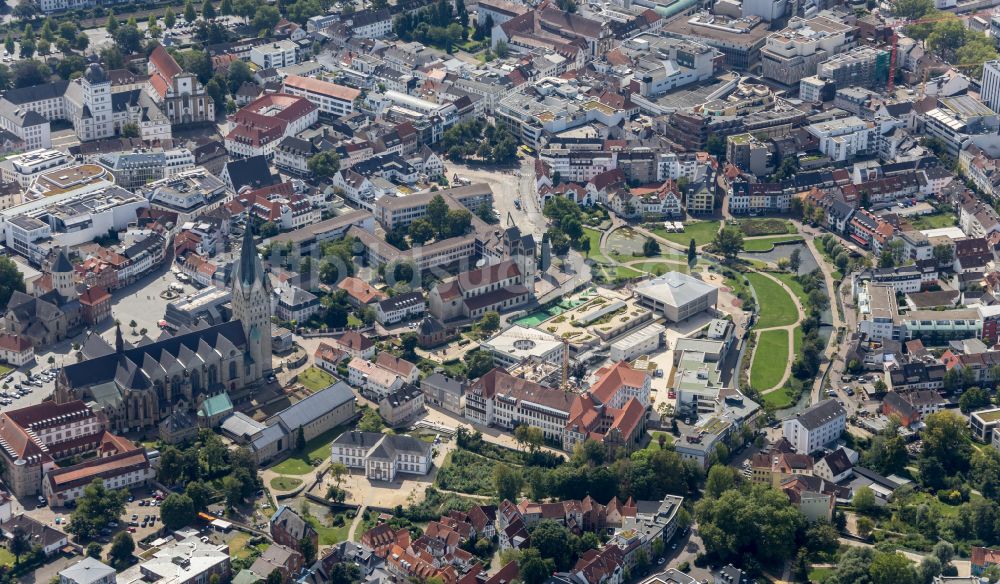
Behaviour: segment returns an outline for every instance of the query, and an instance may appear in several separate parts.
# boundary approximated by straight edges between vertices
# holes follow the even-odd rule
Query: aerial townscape
[[[72,0],[7,0],[0,13],[0,584],[994,584],[1000,573],[1000,0]]]

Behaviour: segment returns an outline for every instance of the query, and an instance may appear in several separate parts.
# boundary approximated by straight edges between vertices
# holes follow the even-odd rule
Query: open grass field
[[[668,447],[674,443],[674,436],[667,432],[655,431],[651,433],[651,439],[646,448],[647,450],[656,451],[660,450],[659,439],[660,435],[665,437],[664,447]]]
[[[780,273],[776,272],[771,274],[779,279],[793,291],[797,297],[801,305],[804,307],[806,306],[806,294],[802,286],[795,278],[793,274],[789,273]]]
[[[954,213],[944,213],[938,212],[935,213],[908,218],[908,222],[917,230],[924,230],[941,228],[954,226],[956,223],[956,217]]]
[[[15,556],[5,548],[0,548],[0,565],[9,567],[14,565],[15,561]],[[24,559],[24,556],[21,557]]]
[[[773,235],[792,234],[797,233],[797,230],[792,222],[783,219],[773,218],[757,218],[753,219],[744,219],[739,221],[739,227],[745,236],[749,237],[767,235]]]
[[[781,235],[775,236],[760,237],[752,239],[745,239],[743,249],[748,252],[763,252],[770,251],[774,248],[775,244],[789,242],[799,242],[803,241],[803,237],[796,235]]]
[[[319,536],[319,545],[332,545],[346,540],[350,529],[350,520],[341,514],[344,519],[343,525],[331,527],[326,525],[313,515],[308,515],[306,519],[316,530]]]
[[[316,367],[312,366],[307,369],[298,375],[298,382],[311,391],[316,392],[326,388],[334,383],[334,379],[331,374]]]
[[[650,261],[631,265],[630,267],[658,276],[670,271],[677,271],[686,272],[688,268],[686,263],[676,262],[654,261]]]
[[[307,442],[304,453],[296,453],[269,469],[281,475],[306,475],[315,469],[310,462],[315,459],[324,459],[330,456],[330,443],[339,435],[353,426],[353,422],[333,428]]]
[[[789,358],[788,341],[788,331],[782,330],[772,330],[760,332],[751,368],[751,374],[750,379],[751,385],[759,391],[764,391],[773,387],[781,382]]]
[[[601,241],[601,232],[584,226],[583,231],[590,241],[590,251],[588,257],[596,263],[605,264],[610,264],[611,262],[609,258],[602,252],[600,247]]]
[[[808,576],[809,582],[814,583],[819,583],[824,581],[827,577],[833,573],[833,569],[826,567],[819,568],[814,568],[810,570]]]
[[[303,481],[299,478],[283,476],[279,476],[271,480],[270,485],[273,488],[282,491],[291,491],[302,485]]]
[[[777,410],[787,408],[793,405],[793,396],[790,389],[786,386],[777,390],[763,395],[763,400],[765,405]]]
[[[754,289],[758,300],[760,313],[759,320],[757,324],[758,328],[767,328],[792,325],[798,321],[798,312],[790,295],[777,283],[762,274],[750,272],[745,275]]]
[[[692,238],[694,238],[697,246],[701,246],[711,242],[714,238],[719,229],[720,223],[717,221],[701,221],[697,222],[685,224],[685,231],[681,233],[670,233],[661,227],[654,228],[652,231],[663,238],[676,243],[687,246]]]

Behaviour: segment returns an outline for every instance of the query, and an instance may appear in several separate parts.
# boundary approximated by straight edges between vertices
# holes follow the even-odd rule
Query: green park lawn
[[[778,273],[776,272],[771,274],[779,279],[793,291],[797,297],[801,305],[805,307],[807,302],[806,297],[807,296],[802,286],[795,278],[793,274],[789,273]]]
[[[308,515],[306,519],[316,530],[319,536],[319,545],[333,545],[346,540],[349,533],[351,520],[344,516],[345,521],[342,526],[334,527],[330,527],[323,524],[319,519],[312,515]]]
[[[310,461],[317,459],[323,460],[330,456],[330,445],[335,438],[352,427],[353,422],[333,428],[307,442],[304,452],[296,453],[271,468],[274,472],[283,475],[304,475],[312,472],[314,468]]]
[[[780,285],[769,278],[759,273],[751,272],[744,274],[754,288],[759,306],[760,313],[757,325],[760,328],[770,328],[780,326],[786,326],[794,324],[798,321],[798,312],[790,295]]]
[[[6,548],[0,547],[0,566],[13,566],[15,562],[15,558]]]
[[[585,227],[584,226],[583,231],[590,241],[590,249],[589,254],[584,254],[596,263],[603,264],[610,264],[611,262],[604,254],[601,250],[601,239],[602,233],[597,230]]]
[[[827,577],[833,573],[833,569],[828,567],[823,567],[819,568],[814,568],[810,570],[808,576],[809,582],[814,583],[819,583],[824,581]]]
[[[794,235],[781,235],[777,236],[769,236],[750,239],[745,239],[743,249],[748,252],[764,252],[773,250],[775,244],[787,242],[799,242],[803,240],[802,236]]]
[[[688,268],[686,263],[679,262],[649,261],[632,265],[631,267],[651,274],[655,276],[661,275],[669,271],[684,271]]]
[[[282,491],[291,491],[302,485],[303,481],[299,478],[283,476],[279,476],[271,480],[270,484],[272,488]]]
[[[685,224],[685,230],[681,233],[669,233],[662,227],[654,228],[652,231],[661,237],[672,242],[687,246],[693,237],[698,247],[709,243],[715,238],[720,226],[719,221],[701,221]]]
[[[779,389],[763,395],[763,400],[765,405],[770,407],[775,410],[779,410],[787,408],[793,405],[793,396],[790,389],[786,385]]]
[[[334,379],[331,374],[316,367],[312,366],[307,369],[298,375],[298,380],[301,384],[312,392],[316,392],[326,388],[334,383]]]
[[[674,443],[674,436],[667,432],[655,431],[651,433],[651,439],[646,448],[648,450],[656,451],[660,450],[659,442],[659,438],[661,435],[665,437],[665,446],[668,447]]]
[[[918,216],[907,219],[913,228],[917,230],[924,230],[941,228],[954,226],[956,223],[956,217],[954,213],[947,213],[937,212],[935,213]]]
[[[762,331],[759,336],[752,365],[750,382],[752,386],[759,391],[765,391],[781,383],[789,357],[788,342],[788,331],[784,330]]]

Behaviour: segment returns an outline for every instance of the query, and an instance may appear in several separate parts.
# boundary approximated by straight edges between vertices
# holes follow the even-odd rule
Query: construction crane
[[[943,21],[956,17],[960,19],[971,18],[978,16],[987,15],[993,16],[993,9],[961,15],[957,15],[953,13],[946,13],[940,16],[908,20],[904,20],[888,25],[892,32],[890,39],[890,63],[889,76],[887,86],[887,91],[892,92],[894,88],[894,81],[897,61],[898,43],[899,37],[897,33],[897,29],[902,27]]]

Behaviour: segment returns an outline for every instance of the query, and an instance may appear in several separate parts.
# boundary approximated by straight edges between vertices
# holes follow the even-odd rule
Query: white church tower
[[[244,378],[249,384],[261,379],[266,371],[271,369],[271,301],[272,287],[268,278],[264,271],[253,240],[252,230],[248,224],[245,231],[240,258],[233,271],[232,290],[232,299],[233,319],[241,320],[247,340],[247,357],[245,361],[246,372]]]
[[[77,298],[74,276],[74,270],[72,264],[69,260],[64,249],[60,249],[52,265],[50,271],[53,289],[66,301],[73,300]]]

